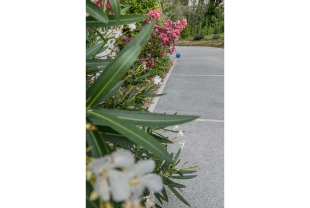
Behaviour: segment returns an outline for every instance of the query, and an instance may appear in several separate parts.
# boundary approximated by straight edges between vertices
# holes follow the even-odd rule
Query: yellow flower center
[[[133,179],[129,181],[129,184],[132,185],[137,185],[141,182],[140,181],[139,179]]]

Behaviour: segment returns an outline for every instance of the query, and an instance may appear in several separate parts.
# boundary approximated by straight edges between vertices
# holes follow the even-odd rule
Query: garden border
[[[174,67],[176,62],[176,60],[173,61],[173,66],[172,64],[171,68],[167,74],[163,82],[163,83],[159,89],[157,93],[158,94],[162,94],[163,91],[167,82]],[[161,97],[155,97],[148,110],[153,113],[153,111],[154,111],[157,104],[160,98]]]

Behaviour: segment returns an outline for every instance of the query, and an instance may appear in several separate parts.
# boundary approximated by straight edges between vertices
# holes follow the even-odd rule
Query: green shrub
[[[123,0],[121,3],[127,6],[131,6],[126,12],[126,14],[145,14],[149,12],[150,10],[154,10],[158,5],[158,1],[156,0]]]
[[[187,24],[181,33],[181,38],[188,38],[191,34],[191,28],[190,24]]]
[[[199,40],[203,38],[204,38],[205,34],[201,34],[203,33],[199,34],[195,34],[193,37],[194,40]]]

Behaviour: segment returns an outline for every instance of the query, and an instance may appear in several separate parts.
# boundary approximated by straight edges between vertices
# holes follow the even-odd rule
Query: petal
[[[129,184],[127,175],[124,172],[116,170],[109,170],[109,178],[111,187],[112,197],[114,201],[119,202],[123,201],[128,198],[130,197],[131,189],[130,191],[130,186]]]
[[[110,187],[108,186],[108,182],[106,177],[97,177],[97,179],[96,179],[94,188],[98,193],[101,197],[103,201],[109,201],[110,199]]]
[[[151,173],[152,174],[149,174],[145,175],[140,178],[142,184],[150,190],[150,191],[159,192],[162,190],[163,186],[162,178],[159,175]]]
[[[138,161],[137,166],[138,177],[139,176],[141,176],[147,173],[149,173],[153,171],[155,167],[155,162],[152,160],[140,160],[142,161]]]
[[[135,160],[133,155],[132,155],[131,151],[127,150],[117,150],[111,154],[111,162],[113,167],[125,167],[125,168],[129,167],[133,165]]]
[[[97,159],[93,161],[88,164],[88,169],[96,175],[96,176],[105,169],[109,167],[110,165],[110,156],[108,155]]]
[[[143,193],[144,188],[142,184],[140,184],[132,187],[132,191],[133,193],[131,198],[134,205],[139,205],[141,201]]]

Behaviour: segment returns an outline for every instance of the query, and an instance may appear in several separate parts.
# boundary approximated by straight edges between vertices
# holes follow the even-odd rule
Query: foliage
[[[156,21],[144,15],[122,15],[129,8],[121,5],[118,0],[110,0],[110,5],[108,9],[108,1],[100,1],[99,6],[87,0],[86,5],[86,10],[89,15],[86,18],[86,148],[87,179],[86,186],[86,208],[103,207],[121,207],[123,203],[135,202],[145,204],[146,200],[139,197],[134,201],[132,196],[128,198],[116,198],[113,185],[118,180],[123,181],[127,178],[117,176],[124,175],[141,161],[147,159],[156,162],[153,170],[143,170],[147,172],[152,172],[161,178],[161,183],[165,184],[182,202],[189,205],[176,189],[184,188],[184,185],[176,183],[172,179],[188,179],[196,176],[186,174],[195,173],[198,168],[194,166],[175,168],[180,162],[179,157],[180,151],[174,156],[168,153],[167,148],[169,143],[177,142],[176,138],[184,133],[165,129],[166,127],[189,122],[199,117],[196,116],[149,113],[147,108],[143,108],[143,103],[146,97],[151,97],[157,84],[149,79],[153,75],[145,69],[144,64],[146,64],[144,60],[139,64],[137,57],[147,55],[150,50],[151,54],[147,57],[152,57],[156,55],[158,59],[157,63],[161,63],[165,60],[170,49],[161,57],[160,48],[168,49],[177,37],[163,36],[157,38],[158,32],[153,30]],[[144,20],[135,31],[132,26],[128,26],[127,33],[135,35],[125,43],[123,48],[115,58],[108,54],[104,59],[98,54],[108,49],[107,43],[117,36],[123,37],[121,25],[132,24]],[[122,169],[127,164],[116,166],[119,161],[116,155],[129,150],[137,163],[126,169]],[[184,24],[178,23],[174,24],[168,21],[166,27],[179,34]],[[163,187],[162,194],[154,193],[159,201],[163,200],[168,201],[168,194]],[[173,140],[162,135],[161,132],[179,133]],[[138,188],[138,195],[151,195],[150,188],[143,190]],[[147,43],[152,37],[157,37],[155,48],[151,48]],[[125,176],[135,185],[141,183],[130,175]],[[112,186],[112,198],[111,200],[108,186]],[[127,183],[120,183],[124,188],[129,187]],[[166,29],[159,27],[159,31]],[[126,151],[116,151],[122,149]]]
[[[201,34],[196,34],[193,36],[194,40],[199,40],[203,38],[204,38],[205,34],[199,33]]]
[[[126,13],[129,14],[145,14],[150,11],[155,9],[158,5],[157,0],[123,0],[122,3],[123,4],[127,6],[131,6]]]
[[[183,2],[179,0],[161,0],[161,12],[162,10],[164,14],[166,18],[166,19],[170,19],[175,22],[176,21],[184,18],[186,17],[185,13],[186,15],[187,6],[184,6],[184,2]]]

